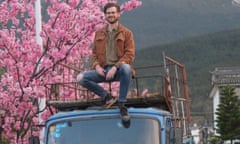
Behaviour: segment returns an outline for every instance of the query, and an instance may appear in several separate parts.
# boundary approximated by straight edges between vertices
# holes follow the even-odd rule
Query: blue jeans
[[[120,83],[119,95],[118,102],[126,102],[126,99],[129,87],[131,80],[132,75],[131,66],[128,64],[121,64],[112,80],[107,81],[106,78],[100,75],[94,70],[88,71],[83,73],[83,77],[82,78],[79,82],[79,84],[91,91],[103,98],[107,95],[107,91],[102,87],[99,85],[98,84],[98,83],[105,82],[110,82],[119,81]],[[104,68],[107,73],[111,68],[111,66],[108,66]]]

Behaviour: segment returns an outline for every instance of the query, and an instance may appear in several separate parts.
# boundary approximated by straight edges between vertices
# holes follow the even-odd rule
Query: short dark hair
[[[115,7],[117,10],[117,12],[120,12],[120,6],[116,3],[108,3],[104,6],[104,10],[103,10],[106,15],[106,13],[107,9],[111,7]]]

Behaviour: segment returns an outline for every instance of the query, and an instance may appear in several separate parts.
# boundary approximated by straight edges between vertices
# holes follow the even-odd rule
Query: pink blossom
[[[127,11],[129,11],[135,8],[136,8],[142,4],[142,2],[138,0],[131,0],[127,2],[121,6],[121,8]]]
[[[45,9],[49,19],[42,21],[42,30],[40,35],[44,44],[39,45],[36,40],[36,25],[34,5],[35,0],[26,1],[22,0],[11,0],[0,2],[0,21],[1,25],[0,36],[0,67],[6,69],[6,73],[1,76],[0,85],[0,113],[4,118],[4,135],[11,140],[11,144],[19,143],[24,144],[28,144],[28,139],[31,134],[28,128],[28,124],[39,124],[39,118],[38,107],[32,102],[40,98],[47,98],[46,91],[49,84],[57,82],[70,82],[74,81],[73,77],[74,71],[59,68],[59,63],[73,64],[77,67],[84,70],[89,68],[84,67],[84,62],[89,60],[91,53],[89,47],[92,43],[95,31],[105,24],[104,14],[101,10],[102,6],[106,4],[109,0],[70,0],[66,1],[50,0],[45,0],[52,4]],[[135,0],[129,0],[122,4],[122,10],[130,10],[139,6],[142,2]],[[61,98],[66,99],[73,99],[75,95],[73,89],[68,89],[61,87],[60,89],[64,90],[61,94]],[[113,94],[117,96],[119,84],[112,82]],[[52,114],[46,109],[41,116],[44,121]],[[27,12],[28,16],[24,19],[22,27],[18,27],[19,23],[18,15],[23,18]],[[32,132],[35,135],[39,135],[40,128]],[[12,21],[13,24],[7,28],[7,21]],[[76,8],[80,2],[80,9]],[[32,122],[21,121],[27,119]],[[21,37],[16,37],[17,33]]]
[[[20,125],[21,123],[22,122],[18,121],[16,122],[15,122],[14,127],[17,131],[18,130],[20,129]]]

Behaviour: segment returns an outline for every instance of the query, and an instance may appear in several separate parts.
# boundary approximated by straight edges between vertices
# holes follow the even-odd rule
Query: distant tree
[[[209,143],[212,144],[220,144],[221,142],[220,138],[217,136],[214,135],[210,137]]]
[[[217,123],[217,131],[220,135],[220,138],[223,140],[231,140],[231,144],[232,142],[232,140],[236,139],[236,136],[238,136],[240,132],[240,108],[238,104],[238,98],[235,91],[235,88],[234,88],[230,86],[227,86],[223,88],[220,93],[220,103],[216,113],[217,117],[216,121]]]

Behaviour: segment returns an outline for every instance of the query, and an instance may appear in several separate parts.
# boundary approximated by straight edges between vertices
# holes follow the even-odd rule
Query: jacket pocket
[[[124,42],[124,38],[122,37],[118,37],[116,40],[116,45],[118,49],[118,56],[121,57],[124,55],[124,48],[125,50]]]
[[[95,45],[96,49],[96,53],[99,54],[104,54],[105,50],[105,47],[106,41],[104,37],[99,37],[97,38],[96,39],[95,43],[96,47]]]

